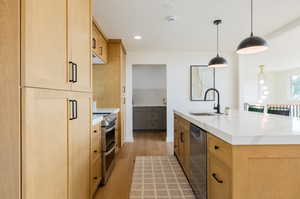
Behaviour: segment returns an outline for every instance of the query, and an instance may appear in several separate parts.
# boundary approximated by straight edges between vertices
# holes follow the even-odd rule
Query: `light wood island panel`
[[[208,195],[209,199],[241,199],[239,198],[248,199],[264,199],[268,198],[273,199],[295,199],[299,198],[300,192],[299,188],[300,174],[298,171],[300,168],[300,145],[231,145],[214,136],[209,134],[208,139]],[[215,174],[224,183],[219,183],[214,179],[213,174]]]
[[[232,145],[213,135],[213,133],[207,133],[207,183],[208,199],[294,199],[298,199],[300,195],[299,182],[300,184],[300,145]],[[191,123],[174,113],[174,151],[188,178],[189,178],[189,143],[181,135]],[[186,134],[189,134],[187,130]]]

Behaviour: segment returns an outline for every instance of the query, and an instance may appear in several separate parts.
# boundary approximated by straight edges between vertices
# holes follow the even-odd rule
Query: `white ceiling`
[[[299,51],[300,37],[299,38],[300,32],[300,26],[297,27],[281,34],[281,35],[271,39],[269,43],[270,47],[268,51],[262,53],[251,55],[244,55],[240,58],[244,60],[244,63],[249,63],[250,67],[257,66],[262,64],[265,65],[265,71],[283,71],[292,69],[296,68],[300,68],[300,55]]]
[[[214,51],[216,40],[216,28],[212,25],[212,21],[217,18],[221,18],[225,21],[221,26],[221,51],[234,51],[241,39],[250,35],[250,0],[95,0],[94,12],[94,16],[108,38],[120,38],[124,40],[126,47],[128,51],[144,51],[157,50],[162,51],[166,50],[183,51]],[[254,0],[254,14],[255,20],[254,33],[261,36],[266,35],[296,19],[300,16],[300,0]],[[171,23],[166,21],[165,16],[175,15],[177,20]],[[144,38],[141,40],[134,40],[133,35],[140,35]]]

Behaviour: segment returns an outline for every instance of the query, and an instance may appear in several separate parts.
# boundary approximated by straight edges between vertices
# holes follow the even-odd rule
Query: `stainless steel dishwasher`
[[[207,199],[207,132],[200,128],[192,124],[191,123],[190,132],[190,161],[189,159],[190,164],[191,174],[190,183],[195,194],[197,199]]]

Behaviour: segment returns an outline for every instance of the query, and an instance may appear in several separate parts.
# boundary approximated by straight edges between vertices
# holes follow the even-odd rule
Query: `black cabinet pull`
[[[218,150],[220,147],[216,145],[214,147],[215,150]]]
[[[99,177],[94,177],[94,180],[97,180],[98,178]]]
[[[71,115],[70,120],[74,120],[75,118],[74,105],[74,100],[69,100],[69,102],[71,106]]]
[[[99,151],[95,150],[94,149],[94,153],[97,153]]]
[[[69,100],[71,107],[71,116],[70,120],[74,120],[78,118],[78,104],[77,100]]]
[[[78,65],[75,63],[71,61],[69,62],[71,69],[71,76],[70,74],[71,78],[70,77],[69,82],[74,83],[76,83],[78,80]]]
[[[212,176],[218,183],[222,184],[223,182],[223,180],[219,180],[217,177],[216,173],[213,173]]]
[[[79,82],[78,81],[78,66],[75,62],[74,64],[74,71],[75,75],[74,73],[74,79],[73,83]]]
[[[100,54],[102,57],[103,53],[103,47],[100,47],[100,51],[101,49]]]
[[[94,133],[97,133],[97,130],[94,130]]]
[[[69,63],[69,64],[71,68],[70,73],[72,74],[70,75],[71,77],[69,80],[69,82],[72,82],[73,84],[74,80],[74,64],[71,60]]]
[[[75,115],[74,119],[78,119],[78,104],[77,100],[72,100],[74,101],[74,105],[76,112],[75,110]]]
[[[94,37],[92,40],[92,48],[95,49],[96,49],[96,39]]]
[[[184,143],[183,134],[183,132],[181,132],[180,135],[181,142]]]

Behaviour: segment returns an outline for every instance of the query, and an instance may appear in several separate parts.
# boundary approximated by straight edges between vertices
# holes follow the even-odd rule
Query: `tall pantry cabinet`
[[[91,87],[91,1],[87,0],[0,0],[0,97],[1,101],[0,120],[0,198],[7,199],[90,199],[90,149],[92,85]]]

